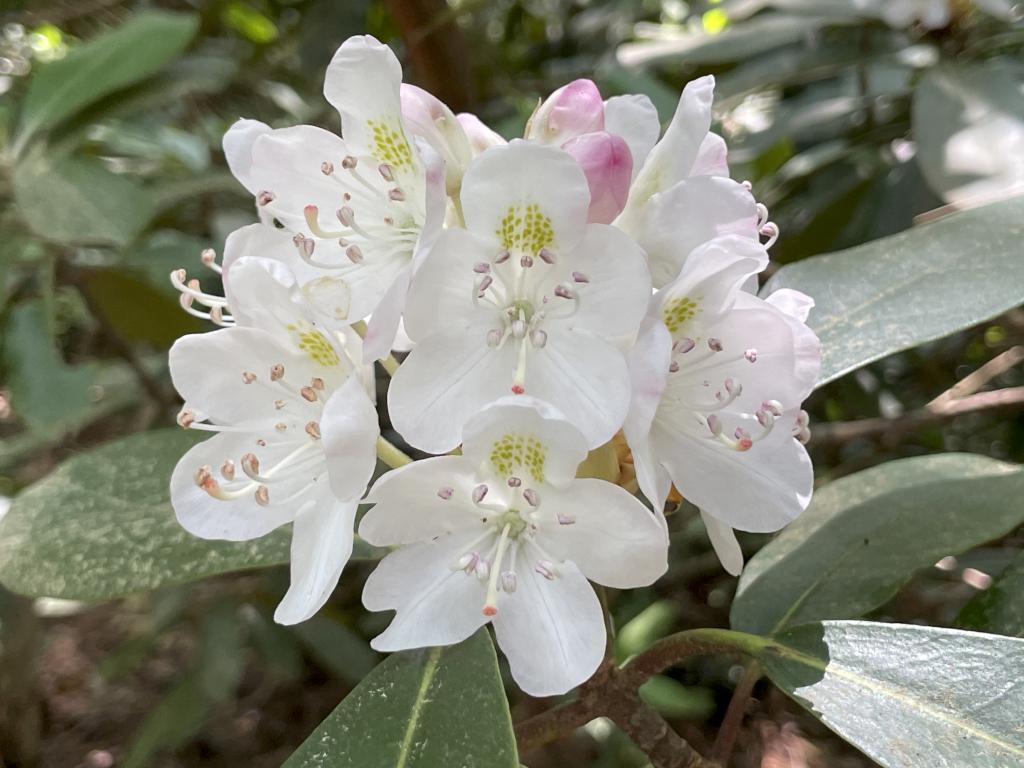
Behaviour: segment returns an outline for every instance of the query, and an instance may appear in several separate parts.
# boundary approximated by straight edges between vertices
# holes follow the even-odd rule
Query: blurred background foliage
[[[181,311],[167,276],[177,266],[199,273],[199,252],[253,219],[252,201],[226,170],[219,139],[237,117],[255,117],[276,126],[305,122],[336,129],[336,117],[321,97],[323,71],[334,49],[349,35],[368,32],[396,47],[410,80],[436,93],[458,111],[472,110],[506,136],[519,135],[539,96],[576,77],[592,77],[606,94],[646,92],[667,121],[685,81],[708,72],[718,77],[716,116],[729,144],[734,178],[749,179],[783,232],[772,254],[779,265],[876,239],[953,210],[978,206],[1024,190],[1024,24],[1014,2],[951,0],[947,22],[929,30],[920,20],[890,27],[881,1],[851,0],[243,0],[2,0],[0,20],[0,497],[11,497],[73,454],[118,436],[172,425],[177,403],[166,372],[166,350],[175,337],[205,327]],[[0,590],[0,764],[7,766],[278,766],[378,659],[366,642],[383,620],[361,613],[358,597],[365,569],[355,563],[326,610],[304,626],[274,626],[269,614],[287,581],[278,569],[170,588],[97,607],[56,600],[29,601]],[[1024,461],[1024,411],[1006,407],[932,419],[921,409],[963,377],[1002,354],[994,386],[1024,385],[1016,344],[1024,343],[1024,313],[1019,308],[985,325],[876,363],[820,389],[809,404],[816,435],[810,449],[823,482],[898,457],[959,450]],[[654,588],[611,596],[623,659],[669,631],[695,626],[726,626],[735,580],[723,574],[695,517],[684,507],[675,518],[673,569]],[[736,766],[862,766],[872,764],[765,685],[751,729],[741,739]],[[1024,547],[1019,534],[951,559],[920,575],[874,616],[950,626],[966,601],[989,585]],[[706,661],[650,681],[643,693],[699,749],[719,722],[739,670],[722,661]],[[644,761],[610,723],[595,721],[577,738],[522,757],[530,765],[643,766]],[[516,720],[540,710],[540,704],[521,697],[512,700]],[[750,555],[766,538],[743,539]]]

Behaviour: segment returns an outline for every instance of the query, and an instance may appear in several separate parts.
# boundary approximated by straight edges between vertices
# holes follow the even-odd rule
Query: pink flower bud
[[[601,95],[596,85],[590,80],[578,79],[555,91],[539,106],[527,126],[526,137],[547,144],[562,145],[567,141],[583,134],[604,130],[604,107]]]
[[[489,147],[507,143],[505,139],[486,125],[475,115],[471,113],[458,113],[457,118],[467,137],[474,157]]]
[[[597,132],[583,135],[566,142],[562,148],[577,160],[586,176],[590,187],[591,197],[588,219],[590,223],[608,224],[623,210],[629,193],[632,171],[632,158],[627,143],[621,137],[604,132]]]

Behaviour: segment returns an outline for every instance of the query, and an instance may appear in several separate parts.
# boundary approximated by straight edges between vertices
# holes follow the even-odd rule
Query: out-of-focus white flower
[[[440,236],[415,277],[406,311],[406,329],[416,345],[393,379],[389,393],[389,412],[396,428],[410,444],[434,454],[449,451],[461,442],[461,426],[485,405],[506,394],[526,392],[551,403],[582,431],[591,447],[605,443],[621,427],[629,402],[629,377],[624,356],[614,342],[633,337],[649,302],[650,284],[643,253],[627,235],[610,226],[587,223],[590,196],[587,181],[578,164],[562,150],[516,140],[507,146],[488,149],[473,162],[463,181],[461,198],[467,229],[448,229]]]
[[[310,618],[328,599],[352,550],[354,513],[374,470],[379,429],[375,409],[365,389],[358,338],[353,333],[344,339],[326,330],[320,314],[305,302],[291,275],[276,262],[243,257],[231,266],[229,291],[236,327],[182,337],[170,350],[170,368],[174,385],[186,402],[178,421],[185,427],[219,433],[191,449],[177,464],[171,479],[171,501],[181,526],[201,538],[238,541],[260,537],[289,522],[294,523],[291,556],[291,586],[274,615],[278,623],[291,624]]]
[[[400,64],[389,48],[370,36],[350,37],[335,54],[325,76],[325,98],[339,110],[344,138],[310,125],[273,130],[257,121],[238,121],[224,138],[224,150],[233,173],[254,195],[263,221],[280,224],[291,234],[296,258],[321,271],[316,297],[328,299],[321,308],[336,321],[353,323],[374,312],[367,338],[367,355],[378,358],[388,353],[396,331],[416,256],[426,248],[442,227],[445,210],[444,162],[428,145],[412,142],[402,113]],[[345,307],[333,297],[344,294],[350,298]]]
[[[803,322],[813,304],[805,295],[787,289],[762,300],[741,289],[744,283],[767,264],[763,248],[749,239],[734,235],[718,238],[693,251],[679,276],[656,294],[631,357],[634,399],[624,431],[633,453],[638,482],[656,509],[662,509],[672,484],[700,509],[712,541],[726,569],[735,574],[742,568],[742,556],[731,529],[774,532],[798,516],[810,500],[813,479],[812,466],[802,443],[809,438],[806,415],[799,407],[813,388],[820,369],[820,347],[816,336]]]
[[[895,28],[905,28],[919,22],[924,29],[940,29],[949,25],[951,18],[951,8],[949,0],[854,0],[856,6],[864,12],[882,19],[887,24]]]
[[[382,476],[366,499],[376,505],[361,521],[359,535],[372,544],[401,546],[383,560],[366,582],[362,600],[371,611],[396,610],[392,624],[371,643],[376,650],[389,651],[459,642],[487,622],[493,623],[498,643],[508,658],[514,679],[525,692],[536,696],[559,695],[590,678],[602,659],[606,640],[600,604],[587,578],[618,589],[648,585],[666,571],[668,538],[660,523],[633,495],[603,480],[573,478],[577,467],[587,454],[587,444],[580,432],[550,407],[529,397],[512,397],[488,407],[466,426],[463,454],[418,461]]]

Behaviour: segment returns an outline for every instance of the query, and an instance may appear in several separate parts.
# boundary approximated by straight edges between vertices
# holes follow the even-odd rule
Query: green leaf
[[[197,441],[193,433],[175,429],[144,433],[110,443],[72,458],[47,477],[18,496],[0,523],[0,582],[22,594],[86,600],[102,600],[236,570],[287,563],[289,556],[290,533],[285,528],[261,539],[240,543],[206,541],[193,536],[178,525],[169,503],[169,478],[177,459]]]
[[[976,629],[999,634],[1024,637],[1024,553],[1018,555],[1015,559],[988,589],[978,594],[964,606],[956,621],[957,625],[966,629]]]
[[[842,621],[800,626],[768,641],[756,655],[769,678],[831,729],[886,768],[1007,768],[1024,764],[1024,730],[1020,726],[1020,715],[1024,708],[1024,685],[1020,684],[1020,670],[1024,669],[1024,640],[931,627]]]
[[[356,683],[370,673],[379,662],[380,658],[363,637],[347,626],[329,608],[325,608],[310,619],[289,628],[308,650],[310,656],[322,666],[340,679],[352,683]]]
[[[39,68],[30,81],[22,112],[19,145],[23,146],[39,130],[51,128],[78,111],[106,95],[146,79],[178,56],[187,46],[197,30],[199,20],[196,15],[150,11],[140,13],[114,30],[101,34],[71,51],[67,57]]]
[[[8,373],[7,384],[10,388],[12,407],[31,432],[46,436],[54,436],[69,430],[82,421],[82,417],[90,411],[93,405],[90,390],[97,376],[97,366],[69,366],[62,359],[47,328],[46,310],[41,300],[17,305],[11,312],[4,336],[3,360]]]
[[[783,267],[766,285],[763,294],[782,288],[793,288],[808,294],[817,301],[808,322],[821,338],[823,355],[820,386],[870,362],[985,321],[1024,302],[1024,270],[1020,270],[1020,244],[1024,231],[1024,197],[956,214],[933,223],[840,252],[814,257]]]
[[[464,642],[453,646],[415,650],[393,654],[361,682],[285,764],[284,768],[465,768],[515,768],[519,766],[509,712],[491,639],[485,627]]]
[[[97,160],[79,157],[51,157],[37,153],[15,166],[13,177],[14,197],[20,214],[35,233],[49,240],[64,244],[124,246],[131,242],[146,226],[154,214],[155,208],[148,192],[131,179],[110,172]]]
[[[918,571],[931,566],[945,555],[959,553],[1001,536],[1024,522],[1024,468],[985,457],[966,454],[946,454],[893,461],[836,481],[817,491],[808,510],[752,558],[745,568],[730,614],[733,628],[764,635],[791,626],[817,620],[855,618],[884,604]]]

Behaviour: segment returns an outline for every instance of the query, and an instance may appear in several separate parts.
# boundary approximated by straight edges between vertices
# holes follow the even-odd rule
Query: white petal
[[[505,397],[490,404],[468,422],[463,431],[463,454],[477,465],[489,460],[496,445],[511,436],[519,438],[534,438],[542,447],[544,454],[541,477],[536,477],[527,464],[527,457],[514,453],[506,460],[512,471],[501,473],[496,466],[491,468],[500,476],[519,475],[528,482],[532,480],[557,486],[565,485],[574,478],[578,465],[586,458],[588,447],[583,435],[556,409],[547,403],[525,395]]]
[[[484,124],[474,113],[458,113],[457,118],[469,140],[474,157],[489,147],[503,145],[508,143],[502,136]]]
[[[243,541],[261,537],[293,519],[298,508],[306,499],[301,499],[289,504],[272,504],[265,506],[258,504],[253,493],[247,493],[231,501],[215,499],[195,484],[195,473],[200,467],[209,466],[219,483],[228,483],[220,473],[221,466],[229,459],[237,464],[245,453],[257,450],[255,433],[220,433],[193,447],[177,463],[170,481],[171,502],[179,523],[192,534],[205,539]],[[260,451],[262,459],[272,464],[284,457],[291,449],[286,446],[272,446]]]
[[[670,327],[674,337],[698,337],[723,315],[729,311],[738,299],[741,287],[748,278],[762,270],[767,263],[768,257],[763,247],[755,241],[733,235],[714,239],[696,248],[687,260],[678,276],[659,290],[651,304],[650,315],[661,320],[674,299],[690,299],[696,306],[694,317],[677,327]]]
[[[712,176],[729,177],[729,172],[727,157],[727,146],[725,140],[720,136],[714,133],[708,133],[701,144],[691,172],[692,176]]]
[[[648,96],[640,94],[631,94],[609,98],[605,102],[605,131],[621,136],[629,146],[633,162],[633,178],[635,179],[648,155],[657,142],[661,128],[658,112]]]
[[[223,259],[224,281],[228,302],[236,321],[246,325],[250,322],[245,310],[249,303],[246,291],[234,292],[231,271],[234,264],[241,258],[255,258],[276,263],[276,267],[264,264],[277,280],[285,285],[298,284],[306,301],[326,320],[337,323],[349,319],[351,303],[351,290],[348,283],[332,272],[312,266],[300,258],[293,241],[294,232],[265,224],[252,224],[232,232],[226,240]]]
[[[622,426],[629,407],[630,389],[629,372],[623,354],[612,345],[600,338],[582,331],[550,332],[544,347],[532,353],[527,369],[526,392],[553,405],[582,431],[591,449],[606,443]]]
[[[438,454],[450,451],[461,443],[463,424],[489,402],[508,394],[516,364],[516,352],[510,343],[496,349],[487,348],[483,330],[466,333],[436,334],[419,341],[393,378],[388,393],[389,412],[394,426],[410,445],[430,453]]]
[[[412,265],[410,264],[402,269],[377,305],[367,323],[367,328],[364,340],[364,353],[369,360],[376,360],[384,358],[390,354],[395,340],[406,304],[412,273]]]
[[[747,238],[759,247],[756,203],[750,192],[740,184],[728,178],[703,176],[684,180],[664,192],[652,196],[631,232],[648,254],[655,286],[660,286],[676,277],[693,250],[718,236],[731,235]]]
[[[726,523],[720,521],[702,510],[701,517],[706,527],[709,538],[720,561],[727,572],[734,576],[739,576],[742,571],[744,561],[742,551],[739,545],[732,527]]]
[[[208,416],[217,423],[232,424],[271,425],[279,420],[273,403],[278,396],[267,388],[271,366],[281,364],[303,374],[303,380],[318,375],[305,355],[300,356],[267,332],[251,328],[234,327],[201,334],[188,335],[177,339],[169,353],[169,366],[174,387],[190,407]],[[243,373],[256,374],[256,380],[249,384],[243,382]]]
[[[428,92],[416,86],[402,83],[400,91],[402,111],[406,126],[413,135],[423,137],[441,157],[447,170],[447,188],[449,193],[458,194],[462,177],[472,158],[469,140],[460,122],[445,104]]]
[[[572,283],[571,272],[582,272],[589,282],[576,286],[580,299],[579,311],[563,323],[569,326],[582,329],[603,337],[633,336],[648,308],[651,292],[650,277],[644,253],[630,237],[615,227],[596,224],[587,227],[583,238],[575,249],[560,260],[557,266],[567,282]]]
[[[275,622],[285,625],[293,625],[309,619],[325,604],[339,580],[341,573],[351,554],[353,546],[353,526],[357,502],[324,502],[312,504],[299,512],[294,522],[290,558],[291,585],[274,614]]]
[[[331,395],[324,407],[321,418],[320,427],[331,489],[339,500],[357,500],[363,496],[376,466],[376,445],[380,433],[375,406],[366,393],[358,376],[350,376],[343,386]]]
[[[675,113],[663,137],[651,151],[635,181],[627,209],[627,217],[630,210],[643,205],[651,195],[666,190],[691,174],[701,146],[709,130],[711,121],[711,107],[715,82],[713,76],[706,76],[690,82],[685,86]]]
[[[667,571],[668,537],[658,518],[635,497],[621,487],[600,479],[578,479],[562,490],[547,489],[539,511],[539,527],[544,547],[555,556],[573,561],[589,579],[613,588],[632,588],[650,585]]]
[[[668,470],[674,483],[684,497],[709,514],[739,530],[766,532],[778,530],[797,517],[809,504],[813,483],[813,469],[806,451],[780,423],[767,438],[756,441],[750,450],[743,452],[729,450],[715,441],[677,431],[670,435],[660,424],[654,429],[655,451]]]
[[[228,130],[223,137],[222,144],[226,160],[230,170],[235,177],[251,194],[256,195],[259,190],[255,187],[251,178],[252,158],[253,145],[258,137],[273,130],[268,125],[259,121],[250,119],[238,119]]]
[[[776,307],[786,314],[801,322],[806,322],[811,309],[815,306],[814,299],[801,292],[793,289],[781,289],[773,292],[765,298],[768,303]]]
[[[488,248],[486,240],[464,229],[452,228],[444,231],[433,245],[413,278],[407,301],[405,315],[411,338],[417,342],[436,332],[476,329],[479,333],[486,333],[485,323],[492,321],[497,325],[497,311],[473,303],[474,279],[481,279],[473,270],[475,264],[491,261],[496,253],[493,248]]]
[[[582,170],[572,157],[560,149],[515,140],[506,146],[496,146],[484,152],[472,163],[463,180],[462,195],[463,212],[467,228],[495,244],[494,254],[500,246],[513,250],[526,226],[525,220],[518,224],[511,220],[525,216],[528,206],[535,205],[542,222],[546,219],[553,234],[550,242],[536,230],[520,245],[529,252],[539,251],[542,245],[562,253],[574,247],[585,231],[590,200],[589,186]],[[515,243],[500,235],[505,222]]]
[[[473,463],[462,456],[441,456],[414,462],[384,474],[374,485],[365,501],[375,505],[360,521],[359,534],[365,541],[378,546],[402,545],[431,539],[443,534],[459,532],[480,526],[480,510],[472,504],[472,494],[477,482],[473,472]],[[443,489],[451,489],[451,496],[445,500],[439,493]]]
[[[666,385],[671,359],[672,338],[664,324],[655,318],[649,318],[642,326],[629,357],[629,365],[631,381],[631,404],[623,429],[632,453],[639,487],[659,514],[664,508],[672,481],[653,455],[650,443],[650,431]]]
[[[512,675],[519,687],[527,694],[538,697],[560,695],[583,683],[594,674],[604,655],[606,635],[601,607],[594,590],[579,570],[570,562],[558,565],[561,576],[553,580],[544,579],[532,570],[533,561],[520,554],[517,592],[501,595],[498,612],[493,621],[497,642],[508,659]]]
[[[402,118],[400,91],[402,76],[401,66],[391,49],[370,35],[349,37],[337,51],[328,67],[325,79],[324,96],[340,113],[343,136],[358,150],[355,154],[369,154],[378,161],[390,164],[401,179],[413,178],[419,173],[416,151],[406,132]]]
[[[413,648],[454,644],[468,637],[488,620],[482,612],[486,594],[486,582],[452,567],[478,535],[474,532],[446,535],[434,540],[410,545],[387,555],[368,578],[363,591],[363,604],[370,611],[396,610],[396,616],[387,629],[370,643],[376,650],[389,652]]]

